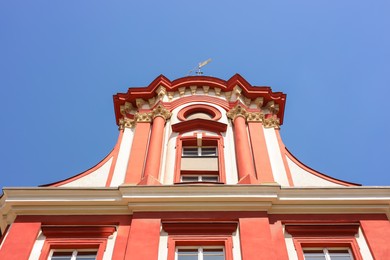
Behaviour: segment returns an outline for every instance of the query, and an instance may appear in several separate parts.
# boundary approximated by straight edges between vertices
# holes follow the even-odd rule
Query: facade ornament
[[[277,103],[276,105],[274,101],[269,101],[266,106],[266,107],[270,112],[272,114],[277,114],[279,110],[279,106]]]
[[[141,99],[142,98],[137,98],[136,100],[136,104],[137,108],[140,108],[138,109],[143,108],[141,107],[145,104],[145,100]]]
[[[228,91],[230,92],[225,92],[225,94],[227,101],[230,101],[232,96],[232,91]]]
[[[264,114],[260,112],[248,112],[247,117],[247,121],[250,122],[263,122],[264,120]]]
[[[182,87],[178,88],[178,89],[180,97],[184,96],[186,88],[187,87]]]
[[[214,88],[215,94],[216,96],[220,96],[221,90],[221,88]]]
[[[245,108],[244,109],[241,105],[237,105],[229,111],[228,112],[227,114],[228,118],[232,119],[233,123],[235,119],[235,118],[239,116],[240,116],[246,119],[248,114],[248,113]]]
[[[167,92],[169,102],[170,101],[173,99],[175,92]]]
[[[259,107],[259,109],[263,106],[264,98],[263,97],[259,97],[254,100],[256,101],[254,101],[258,109]]]
[[[278,118],[275,116],[271,116],[271,117],[264,119],[263,124],[264,127],[267,128],[272,128],[279,129],[280,127],[280,122],[279,118]]]
[[[129,102],[125,102],[125,104],[120,106],[120,113],[124,116],[126,116],[127,113],[128,115],[133,108],[133,105]]]
[[[165,120],[169,119],[171,117],[172,113],[163,106],[161,105],[159,105],[150,113],[153,119],[158,116],[162,117]]]
[[[251,103],[252,100],[250,98],[244,97],[244,101],[245,105],[249,107]]]
[[[159,98],[162,99],[165,95],[166,97],[167,93],[166,88],[161,85],[160,85],[156,92]]]
[[[123,130],[125,128],[134,128],[135,126],[135,120],[125,117],[120,119],[119,120],[119,130]]]
[[[197,86],[190,86],[190,90],[192,95],[196,94]]]
[[[156,102],[156,97],[155,97],[148,99],[149,105],[151,108]]]
[[[203,86],[202,89],[203,87],[204,94],[208,95],[209,91],[209,86]]]
[[[151,122],[152,120],[152,113],[150,112],[143,113],[139,113],[137,112],[134,117],[136,122],[138,123],[139,122]]]

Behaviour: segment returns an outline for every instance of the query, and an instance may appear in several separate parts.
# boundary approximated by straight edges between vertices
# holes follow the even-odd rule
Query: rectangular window
[[[303,251],[305,260],[353,260],[352,254],[349,248],[343,248],[304,248]]]
[[[219,179],[218,175],[182,175],[181,178],[181,182],[218,182],[219,180]]]
[[[194,247],[190,248],[180,247],[176,249],[176,260],[225,260],[225,257],[224,248],[220,247],[217,248],[213,247]]]
[[[217,147],[183,147],[182,157],[216,157],[218,156],[217,151]]]
[[[97,252],[95,251],[84,251],[75,250],[71,251],[53,251],[50,259],[53,260],[96,260]]]

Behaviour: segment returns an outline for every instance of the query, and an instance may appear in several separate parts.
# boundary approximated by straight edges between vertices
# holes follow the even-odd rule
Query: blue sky
[[[388,146],[390,142],[389,102],[390,84],[390,2],[385,0],[369,1],[302,0],[292,1],[129,1],[10,1],[2,0],[0,7],[0,186],[34,186],[64,179],[90,168],[106,156],[116,143],[118,132],[114,116],[112,95],[118,92],[126,92],[129,86],[147,86],[158,75],[163,74],[172,80],[183,76],[199,62],[212,57],[212,62],[204,68],[204,74],[226,79],[238,72],[252,84],[271,86],[273,90],[288,93],[284,124],[281,129],[282,138],[289,150],[305,164],[333,177],[366,185],[390,185],[389,159]]]

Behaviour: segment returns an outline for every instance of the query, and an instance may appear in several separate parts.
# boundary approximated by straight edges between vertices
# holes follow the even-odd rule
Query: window
[[[225,260],[225,256],[224,249],[223,247],[215,248],[217,247],[180,247],[176,249],[176,260]]]
[[[303,251],[305,260],[353,260],[352,254],[349,248],[316,248],[304,248]]]
[[[182,157],[217,157],[218,155],[217,151],[217,147],[183,147]]]
[[[219,180],[218,176],[216,175],[182,175],[181,178],[181,182],[218,182]]]
[[[75,250],[71,251],[53,251],[50,259],[53,260],[95,260],[97,255],[97,251],[82,251]]]

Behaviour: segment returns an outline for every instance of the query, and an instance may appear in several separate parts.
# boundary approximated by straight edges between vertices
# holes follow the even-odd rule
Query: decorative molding
[[[279,117],[278,119],[275,115],[273,116],[272,116],[263,120],[263,126],[266,128],[272,128],[279,129],[280,127],[280,122]]]
[[[139,113],[137,112],[134,117],[136,122],[136,123],[143,122],[151,122],[152,120],[152,113],[150,112],[143,113]]]
[[[173,114],[164,107],[165,106],[159,105],[152,111],[151,115],[153,119],[156,117],[160,116],[161,117],[165,120],[169,119],[171,116]]]
[[[134,128],[135,126],[135,122],[136,124],[135,120],[125,117],[119,120],[119,130],[123,130],[125,128]]]
[[[192,95],[196,94],[197,86],[190,86],[191,95]]]
[[[259,97],[254,100],[256,101],[254,101],[258,109],[259,108],[260,109],[263,105],[264,101],[264,98],[263,97]]]
[[[209,91],[209,86],[204,86],[202,87],[205,95],[208,95]]]
[[[136,104],[137,108],[143,108],[141,107],[145,104],[145,100],[141,99],[142,98],[137,98],[136,100]]]
[[[227,113],[228,118],[232,119],[233,123],[236,117],[240,116],[246,119],[248,114],[247,110],[239,104],[237,105],[229,111]]]
[[[179,87],[178,89],[180,97],[184,96],[186,89],[186,87]]]
[[[215,94],[216,96],[220,96],[221,90],[221,88],[214,88]]]
[[[129,102],[125,102],[125,104],[120,106],[120,113],[124,116],[126,116],[127,113],[128,115],[133,108],[133,105]]]
[[[263,114],[260,112],[249,112],[247,115],[247,122],[263,122],[264,120],[264,114]]]

